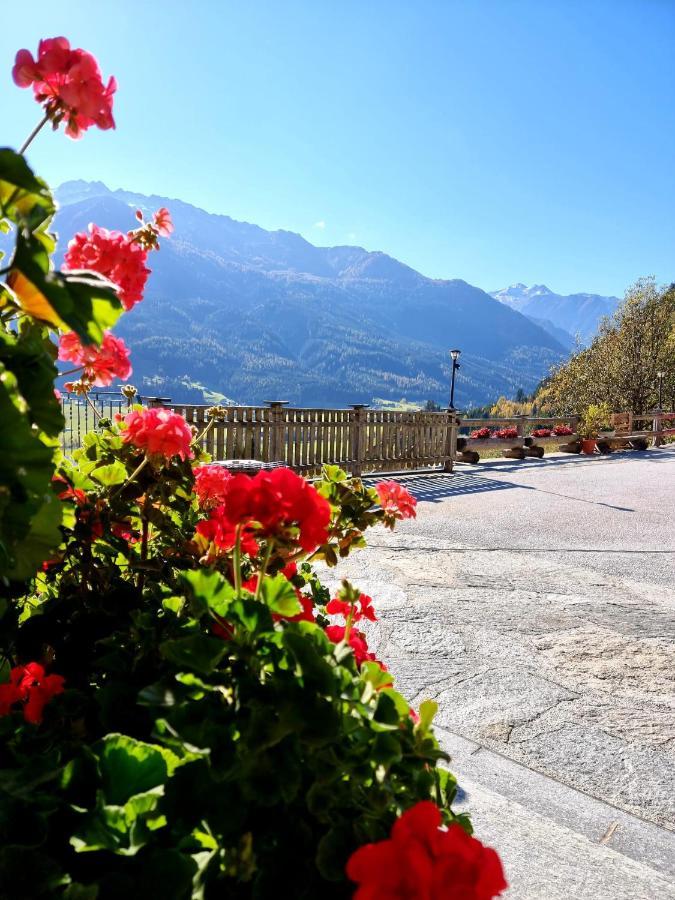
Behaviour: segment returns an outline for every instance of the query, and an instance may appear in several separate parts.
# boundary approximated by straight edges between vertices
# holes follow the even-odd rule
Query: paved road
[[[675,447],[592,458],[562,456],[528,462],[497,461],[459,469],[454,475],[410,476],[401,479],[420,500],[417,521],[403,523],[395,533],[373,532],[369,548],[342,564],[337,574],[349,577],[375,598],[381,621],[372,630],[371,641],[396,677],[397,685],[414,703],[432,696],[440,705],[437,721],[448,733],[573,789],[628,821],[654,823],[668,845],[672,871],[675,843],[668,843],[675,821]],[[548,893],[519,893],[517,897],[554,896]],[[640,839],[632,856],[640,856]],[[481,784],[480,771],[470,776]]]

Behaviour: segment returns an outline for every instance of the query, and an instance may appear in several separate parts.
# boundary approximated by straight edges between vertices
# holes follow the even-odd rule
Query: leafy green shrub
[[[332,599],[310,562],[332,565],[365,543],[364,530],[414,515],[415,500],[394,481],[369,488],[332,466],[314,486],[287,469],[235,477],[209,462],[184,418],[166,409],[133,407],[121,422],[102,421],[70,460],[59,455],[55,440],[63,424],[53,389],[56,356],[76,366],[78,393],[130,373],[127,349],[107,331],[119,314],[141,300],[147,254],[171,228],[166,209],[128,235],[91,228],[71,241],[66,264],[85,257],[97,271],[55,272],[51,266],[53,198],[19,153],[0,151],[0,222],[16,241],[0,290],[0,572],[2,587],[0,647],[0,892],[8,900],[56,897],[66,900],[313,897],[347,897],[355,890],[345,871],[350,858],[358,884],[380,879],[366,860],[384,858],[405,831],[409,863],[397,850],[396,896],[431,896],[423,879],[435,878],[434,896],[487,899],[505,887],[498,858],[471,837],[468,818],[451,810],[456,780],[437,764],[445,758],[430,728],[436,704],[424,702],[417,714],[394,688],[392,677],[370,651],[358,622],[375,618],[372,601],[346,581]],[[13,75],[20,86],[32,84],[49,120],[76,135],[93,124],[111,128],[113,82],[104,87],[93,58],[55,38],[41,43],[38,60],[20,50]],[[209,429],[224,411],[209,410]],[[61,93],[72,77],[78,90]]]

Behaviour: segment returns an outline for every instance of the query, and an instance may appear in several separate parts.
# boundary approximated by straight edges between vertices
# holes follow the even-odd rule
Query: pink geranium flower
[[[159,235],[166,237],[170,235],[173,232],[174,228],[169,210],[163,207],[155,212],[153,219]]]
[[[145,452],[148,457],[162,457],[168,461],[177,455],[183,461],[194,456],[191,446],[193,438],[191,430],[183,416],[170,410],[162,408],[150,408],[141,410],[134,410],[125,416],[123,420],[125,428],[122,433],[122,440]]]
[[[129,356],[129,350],[121,339],[114,336],[110,331],[105,331],[100,348],[93,344],[83,345],[75,332],[60,335],[58,355],[59,360],[71,362],[83,368],[82,380],[97,386],[109,386],[115,379],[126,380],[132,372]]]
[[[416,518],[416,509],[417,501],[415,497],[409,493],[405,487],[393,480],[379,482],[375,487],[379,498],[380,504],[385,512],[391,513],[396,519]]]
[[[90,224],[87,232],[78,232],[69,243],[64,259],[64,270],[94,270],[117,285],[119,298],[127,311],[143,299],[143,292],[151,270],[146,265],[148,251],[135,237],[133,232],[127,234],[117,231],[112,231]]]
[[[197,496],[200,508],[206,510],[223,504],[225,500],[229,483],[232,478],[231,473],[221,465],[211,465],[198,466],[194,468],[195,481],[194,486],[194,491]]]
[[[72,138],[78,139],[90,126],[95,125],[104,130],[115,127],[112,111],[116,82],[112,76],[105,86],[97,61],[91,54],[81,49],[71,49],[69,41],[64,36],[40,41],[36,60],[26,48],[18,51],[12,73],[14,81],[21,89],[32,85],[36,100],[44,106],[44,110],[56,129],[62,121],[66,121],[66,133]]]

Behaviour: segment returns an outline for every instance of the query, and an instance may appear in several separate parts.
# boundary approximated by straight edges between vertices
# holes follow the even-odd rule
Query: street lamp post
[[[665,374],[662,370],[656,373],[658,380],[658,410],[662,412],[662,395],[663,381]]]
[[[456,372],[460,367],[458,359],[462,351],[454,349],[449,351],[452,361],[451,386],[450,397],[450,409],[454,411],[454,396]]]

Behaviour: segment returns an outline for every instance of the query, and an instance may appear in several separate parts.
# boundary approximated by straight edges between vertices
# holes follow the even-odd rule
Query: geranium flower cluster
[[[349,619],[352,622],[357,622],[364,618],[374,622],[378,620],[372,605],[372,598],[365,594],[361,593],[355,603],[337,598],[330,600],[326,607],[326,612],[331,615],[334,614],[340,614],[344,616],[345,620]]]
[[[63,37],[40,40],[36,60],[26,48],[18,51],[12,73],[15,84],[22,88],[33,86],[35,99],[44,106],[46,114],[56,129],[64,119],[66,123],[66,134],[76,140],[91,126],[95,125],[104,130],[115,127],[112,111],[116,82],[113,76],[105,86],[97,61],[91,54],[81,49],[71,49],[69,41]]]
[[[492,437],[499,439],[513,439],[518,437],[518,431],[516,427],[504,427],[493,432]]]
[[[491,437],[491,431],[489,427],[481,427],[481,428],[474,430],[469,434],[472,439],[482,440],[487,439]]]
[[[123,418],[122,441],[141,450],[150,458],[162,458],[168,461],[177,456],[184,461],[195,456],[191,447],[193,438],[192,431],[183,416],[168,409],[155,407],[132,411]]]
[[[327,541],[331,514],[330,504],[303,478],[287,468],[262,471],[252,477],[242,474],[232,476],[227,483],[223,504],[212,509],[208,520],[198,524],[197,533],[208,537],[224,550],[234,545],[231,536],[237,526],[245,540],[254,541],[254,535],[282,543],[297,544],[305,553],[310,553]]]
[[[64,270],[93,270],[106,278],[117,286],[120,300],[127,311],[142,300],[147,279],[151,271],[145,264],[147,259],[148,251],[136,238],[133,231],[127,234],[117,231],[111,231],[90,223],[87,232],[79,232],[70,240],[64,259]]]
[[[194,467],[193,472],[195,477],[194,490],[201,510],[209,510],[224,503],[229,483],[232,478],[231,474],[224,466],[217,464],[210,464]]]
[[[540,428],[538,429],[534,429],[531,433],[532,437],[542,438],[551,436],[552,432],[551,429],[545,428]]]
[[[416,518],[416,510],[417,500],[404,486],[397,482],[392,480],[379,482],[375,487],[379,498],[380,504],[385,512],[389,513],[394,520],[399,519]]]
[[[465,832],[458,823],[443,829],[440,809],[430,801],[421,801],[403,813],[394,824],[389,839],[361,846],[350,857],[346,869],[348,877],[358,885],[354,900],[480,900],[491,900],[501,894],[507,887],[501,862],[496,852]]]
[[[572,435],[574,432],[572,428],[567,425],[563,424],[557,424],[553,429],[553,434],[557,436],[563,436]]]
[[[347,642],[353,651],[357,666],[367,661],[376,662],[382,670],[386,671],[384,664],[376,658],[375,654],[370,652],[365,634],[354,627],[355,623],[367,619],[373,622],[378,621],[374,610],[371,597],[362,593],[358,593],[348,582],[344,582],[343,587],[336,598],[329,601],[325,608],[328,615],[342,615],[345,621],[344,625],[333,624],[326,627],[326,635],[333,643]]]
[[[100,346],[93,344],[83,344],[75,332],[69,332],[59,337],[58,360],[70,362],[83,369],[81,380],[91,386],[109,386],[115,379],[126,380],[132,372],[129,356],[129,351],[123,340],[115,337],[110,331],[106,331]]]
[[[25,721],[34,724],[39,724],[42,720],[44,706],[55,696],[64,691],[64,678],[56,674],[46,675],[44,667],[36,662],[31,662],[24,666],[17,666],[11,669],[10,673],[9,682],[0,684],[0,715],[8,715],[16,705],[21,704]]]

